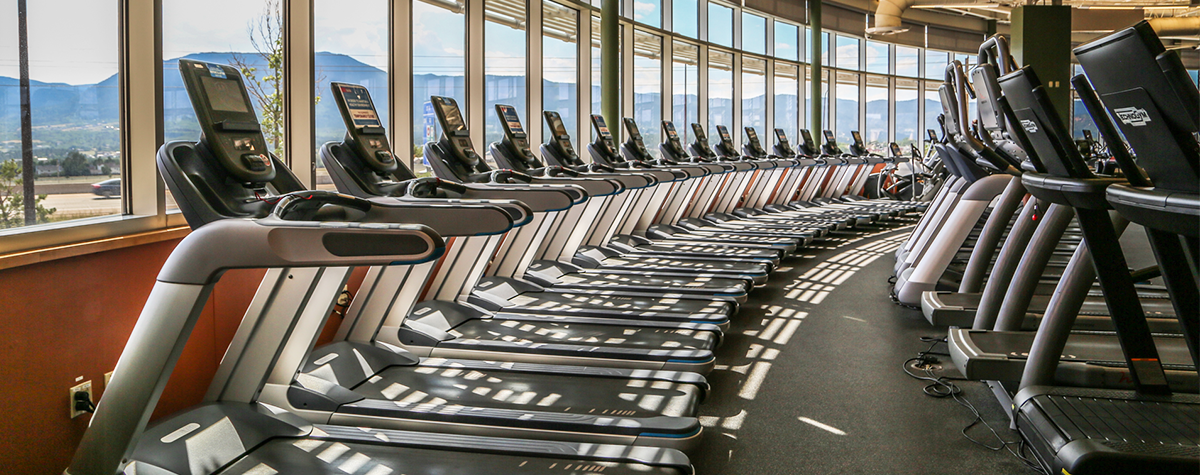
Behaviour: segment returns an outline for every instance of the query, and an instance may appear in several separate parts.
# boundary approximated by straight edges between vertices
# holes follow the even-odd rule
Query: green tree
[[[24,225],[24,200],[20,164],[14,160],[0,162],[0,228],[20,227]],[[51,215],[56,212],[56,208],[45,208],[42,203],[48,196],[43,194],[35,196],[35,207],[38,223],[48,222]]]
[[[74,176],[85,176],[91,174],[87,164],[87,156],[76,150],[71,150],[66,156],[61,163],[62,175],[67,177]]]

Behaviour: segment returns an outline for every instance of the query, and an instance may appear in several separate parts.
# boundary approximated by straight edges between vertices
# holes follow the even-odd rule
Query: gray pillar
[[[1060,111],[1070,111],[1071,37],[1071,10],[1070,6],[1038,5],[1025,5],[1013,9],[1011,16],[1012,53],[1019,66],[1032,66],[1044,86],[1054,106]],[[1063,120],[1069,122],[1070,115],[1063,115]],[[1069,127],[1069,123],[1062,124]]]
[[[602,0],[601,13],[601,111],[615,139],[619,139],[621,129],[618,125],[620,118],[620,60],[619,40],[620,36],[619,19],[620,0]]]

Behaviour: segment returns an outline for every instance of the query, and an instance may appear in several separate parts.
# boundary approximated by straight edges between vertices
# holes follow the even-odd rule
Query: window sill
[[[117,215],[24,228],[14,228],[0,232],[0,269],[4,269],[46,261],[144,244],[181,237],[187,234],[186,222],[180,213],[173,211],[165,215],[145,216]]]
[[[87,241],[20,252],[5,254],[0,254],[0,270],[18,267],[72,257],[126,248],[186,237],[190,232],[190,228],[186,226],[177,226],[133,234]]]

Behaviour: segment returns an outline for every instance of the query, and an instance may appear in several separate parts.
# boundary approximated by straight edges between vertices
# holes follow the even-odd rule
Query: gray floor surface
[[[931,346],[920,337],[945,337],[945,330],[931,327],[917,310],[900,307],[890,301],[888,280],[894,260],[894,251],[911,230],[903,224],[835,234],[799,256],[787,259],[765,287],[756,290],[736,318],[718,355],[718,368],[708,376],[713,390],[700,410],[706,433],[701,446],[691,457],[698,474],[811,474],[856,473],[916,474],[1033,474],[1005,450],[991,451],[965,439],[961,432],[974,418],[970,411],[951,399],[936,399],[922,394],[926,383],[904,375],[902,363]],[[1006,441],[1018,441],[1020,436],[1007,429],[1007,418],[988,388],[979,382],[958,382],[963,394]],[[984,427],[974,426],[968,434],[994,447],[1001,443]],[[958,376],[947,356],[942,359],[939,375]],[[944,343],[934,351],[945,352]]]

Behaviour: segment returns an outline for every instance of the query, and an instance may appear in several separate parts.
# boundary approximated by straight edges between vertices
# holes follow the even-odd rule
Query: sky
[[[91,84],[101,81],[117,72],[118,39],[117,34],[117,1],[75,0],[37,1],[31,0],[27,2],[28,41],[30,60],[30,78],[46,82],[64,82],[70,84]],[[0,0],[0,46],[0,76],[17,77],[19,73],[18,28],[17,0]]]

